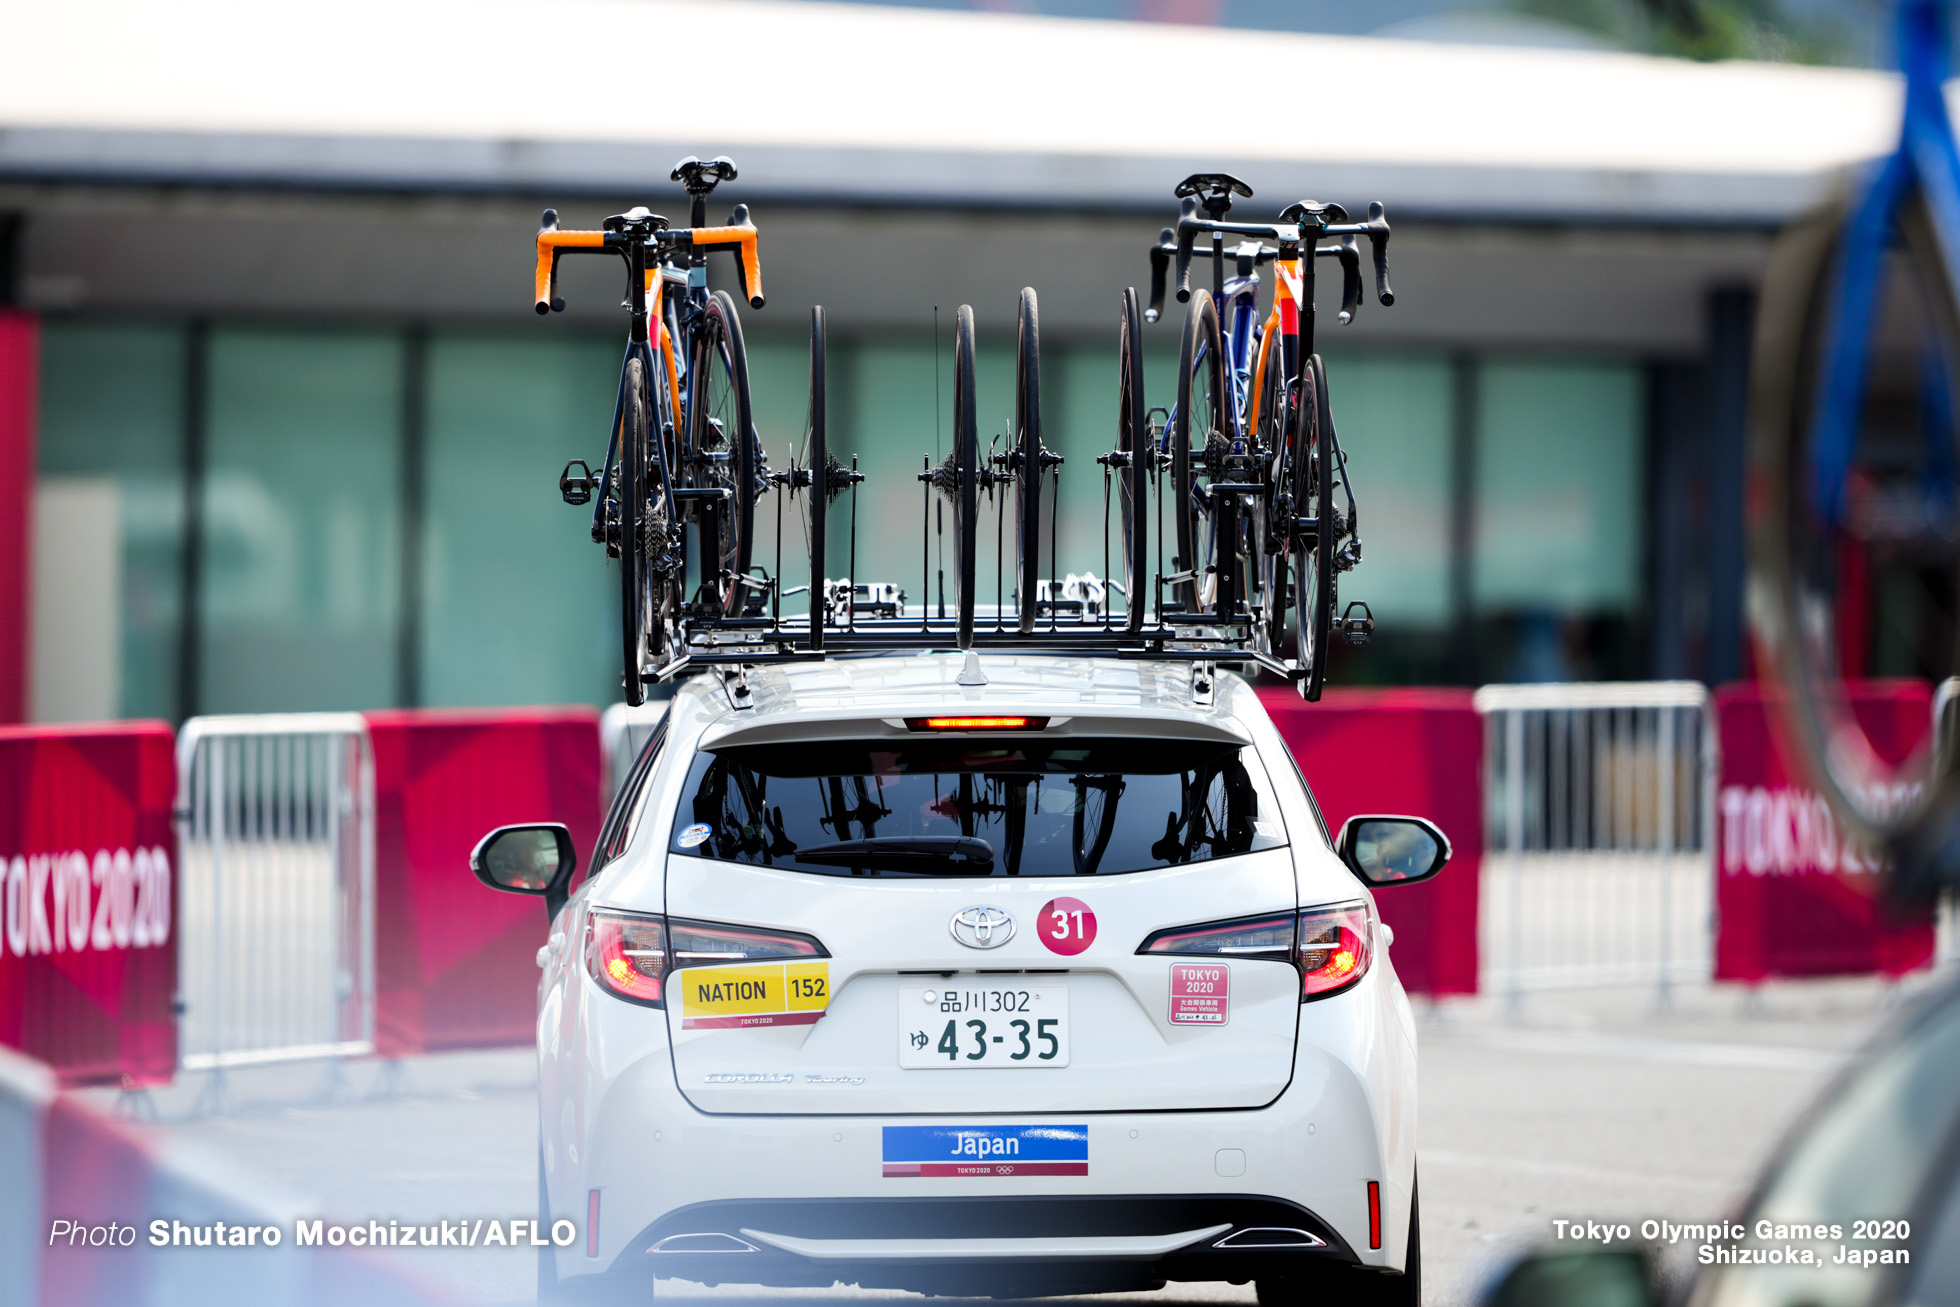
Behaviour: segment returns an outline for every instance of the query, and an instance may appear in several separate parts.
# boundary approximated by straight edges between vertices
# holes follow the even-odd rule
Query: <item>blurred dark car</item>
[[[1953,1307],[1960,1302],[1960,984],[1949,982],[1913,1006],[1898,1022],[1857,1056],[1779,1150],[1734,1222],[1747,1233],[1733,1241],[1696,1241],[1691,1277],[1683,1284],[1664,1284],[1657,1251],[1648,1246],[1584,1249],[1567,1244],[1539,1249],[1508,1268],[1480,1298],[1483,1307],[1856,1307]]]

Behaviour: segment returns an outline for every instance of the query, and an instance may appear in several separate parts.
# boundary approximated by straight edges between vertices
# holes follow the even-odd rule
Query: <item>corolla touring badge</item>
[[[991,949],[1006,944],[1015,934],[1016,925],[1013,917],[1005,910],[996,906],[978,905],[963,909],[952,918],[950,929],[955,939],[965,946],[978,949]]]

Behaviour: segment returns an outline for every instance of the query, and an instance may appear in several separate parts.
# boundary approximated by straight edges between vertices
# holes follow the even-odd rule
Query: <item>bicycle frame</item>
[[[1875,317],[1889,235],[1915,191],[1923,198],[1932,220],[1941,272],[1950,285],[1960,281],[1960,155],[1942,91],[1948,72],[1948,6],[1938,0],[1904,0],[1900,7],[1900,45],[1906,89],[1902,131],[1895,152],[1878,162],[1852,205],[1839,255],[1834,288],[1836,309],[1827,328],[1816,400],[1816,424],[1807,489],[1812,507],[1832,529],[1840,525],[1865,390],[1869,339]],[[1936,464],[1936,473],[1952,484],[1953,468]]]
[[[627,351],[624,356],[601,485],[611,485],[617,469],[618,442],[626,397],[626,376],[632,358],[640,358],[648,378],[658,388],[660,378],[665,377],[668,406],[663,420],[658,410],[649,418],[653,431],[660,432],[666,422],[677,422],[682,411],[682,372],[675,347],[675,331],[664,293],[668,270],[645,260],[645,246],[635,246],[629,257],[629,310],[631,315]],[[663,439],[652,441],[659,494],[667,498],[674,485]],[[593,532],[595,540],[604,540],[606,497],[603,493],[594,498]]]

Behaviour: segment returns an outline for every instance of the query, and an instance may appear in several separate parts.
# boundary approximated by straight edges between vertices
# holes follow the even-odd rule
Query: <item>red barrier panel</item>
[[[0,310],[0,723],[20,722],[27,716],[29,617],[33,498],[35,485],[38,414],[39,349],[38,320],[32,315]]]
[[[0,1041],[51,1065],[65,1085],[121,1082],[131,1085],[168,1082],[176,1065],[176,1031],[171,1005],[177,978],[175,855],[170,813],[175,789],[171,730],[162,723],[140,722],[94,726],[0,728],[0,919]]]
[[[1437,995],[1477,992],[1479,873],[1482,849],[1481,774],[1484,730],[1467,689],[1328,690],[1319,704],[1304,703],[1293,689],[1261,689],[1260,695],[1312,788],[1332,833],[1353,814],[1386,813],[1422,816],[1435,822],[1453,843],[1452,863],[1431,883],[1381,890],[1376,896],[1383,918],[1395,931],[1394,963],[1407,990]]]
[[[1931,909],[1905,920],[1892,919],[1879,901],[1876,867],[1862,852],[1844,840],[1824,800],[1804,784],[1781,746],[1775,703],[1760,684],[1723,685],[1714,696],[1722,760],[1716,808],[1719,844],[1715,978],[1755,983],[1769,977],[1877,973],[1896,976],[1928,964],[1935,946]],[[1930,730],[1931,690],[1921,682],[1870,682],[1852,689],[1849,698],[1853,712],[1883,760],[1896,765],[1924,742]]]
[[[582,852],[594,847],[601,818],[598,716],[589,707],[380,712],[366,714],[375,760],[376,824],[376,1045],[381,1056],[398,1057],[442,1049],[527,1045],[535,1035],[537,974],[535,955],[547,933],[539,900],[487,891],[470,874],[467,856],[493,826],[534,821],[563,821]]]

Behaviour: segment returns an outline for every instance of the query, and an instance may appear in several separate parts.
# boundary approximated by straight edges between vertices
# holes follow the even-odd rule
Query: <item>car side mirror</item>
[[[545,901],[548,919],[554,918],[568,897],[567,889],[577,864],[576,849],[568,828],[559,822],[505,826],[494,829],[481,840],[471,854],[470,866],[477,879],[490,888],[505,892],[542,896]]]
[[[1439,873],[1452,855],[1448,839],[1434,824],[1416,817],[1385,815],[1363,815],[1350,818],[1342,827],[1336,843],[1341,859],[1371,886],[1401,885],[1427,879]]]
[[[1502,1273],[1478,1299],[1479,1307],[1658,1307],[1662,1296],[1648,1260],[1638,1248],[1620,1247],[1583,1249],[1547,1248],[1528,1253]]]

